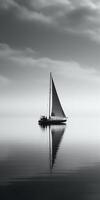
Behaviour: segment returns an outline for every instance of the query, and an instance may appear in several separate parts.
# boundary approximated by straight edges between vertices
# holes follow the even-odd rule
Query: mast
[[[50,81],[49,94],[49,118],[50,120],[50,116],[51,106],[51,71],[50,73]]]

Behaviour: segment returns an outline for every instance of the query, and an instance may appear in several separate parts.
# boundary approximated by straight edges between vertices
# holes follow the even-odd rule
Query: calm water
[[[93,200],[100,199],[100,132],[100,118],[86,117],[75,117],[69,118],[66,125],[58,126],[53,126],[45,128],[41,127],[37,124],[37,120],[31,117],[19,118],[0,118],[0,189],[1,187],[0,194],[3,199],[7,199],[8,196],[11,199],[49,199],[53,198],[64,199],[86,199]]]

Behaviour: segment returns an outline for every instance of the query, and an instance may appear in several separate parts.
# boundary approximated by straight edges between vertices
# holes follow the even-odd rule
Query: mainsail
[[[63,110],[59,99],[58,96],[54,83],[52,76],[51,79],[51,99],[52,103],[51,110],[51,117],[67,118],[66,117],[66,116]]]

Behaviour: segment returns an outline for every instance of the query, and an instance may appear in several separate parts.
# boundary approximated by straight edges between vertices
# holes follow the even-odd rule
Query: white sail
[[[51,100],[52,104],[51,109],[51,117],[67,118],[66,117],[66,116],[63,110],[59,99],[58,96],[54,83],[52,76],[51,79]]]

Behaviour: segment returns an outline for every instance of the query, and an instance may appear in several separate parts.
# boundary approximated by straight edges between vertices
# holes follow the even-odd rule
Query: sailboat
[[[67,121],[67,119],[62,107],[57,93],[55,85],[53,79],[51,72],[50,74],[50,82],[49,97],[49,117],[43,116],[41,116],[41,117],[38,122],[39,122],[40,125],[48,125],[57,124],[59,125]]]

